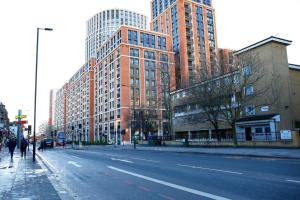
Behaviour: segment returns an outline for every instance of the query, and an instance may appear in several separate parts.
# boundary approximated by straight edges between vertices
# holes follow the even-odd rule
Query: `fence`
[[[196,135],[191,134],[189,138],[188,135],[177,135],[157,136],[150,136],[145,140],[148,141],[173,141],[184,142],[185,140],[197,142],[233,142],[233,136],[228,134],[224,135],[218,135],[220,136],[212,135],[210,139],[208,136],[199,135],[195,134]],[[238,133],[237,136],[237,141],[240,142],[250,142],[248,141],[257,142],[291,142],[293,138],[289,139],[281,139],[281,133],[279,132],[274,132],[272,133],[257,133],[255,134],[253,133],[247,136],[245,133]]]

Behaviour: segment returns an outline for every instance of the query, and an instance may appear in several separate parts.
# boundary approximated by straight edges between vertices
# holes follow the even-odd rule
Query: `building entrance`
[[[245,130],[246,137],[246,141],[251,141],[252,139],[252,134],[251,127],[246,127]]]

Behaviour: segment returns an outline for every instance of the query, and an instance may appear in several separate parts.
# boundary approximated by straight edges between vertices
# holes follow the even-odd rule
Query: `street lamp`
[[[37,80],[38,64],[38,54],[39,38],[39,30],[51,31],[54,29],[50,28],[37,28],[37,35],[36,52],[36,60],[35,77],[35,89],[34,106],[34,121],[33,138],[33,162],[35,162],[36,148],[36,105],[37,89]]]
[[[135,105],[136,101],[135,103],[135,94],[136,90],[135,92],[136,86],[134,81],[133,86],[134,84],[133,91],[133,132],[134,148],[135,151],[136,147],[136,138],[135,134],[136,124],[136,120],[135,111],[136,113]],[[122,83],[122,86],[129,87],[131,90],[131,87],[127,85],[123,85]],[[132,137],[132,136],[133,135],[129,136]],[[135,75],[134,76],[135,78]],[[131,131],[132,133],[132,130]]]

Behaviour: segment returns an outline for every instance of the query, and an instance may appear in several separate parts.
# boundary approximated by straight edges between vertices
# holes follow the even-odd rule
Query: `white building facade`
[[[87,21],[86,26],[86,48],[85,57],[87,62],[91,57],[96,57],[96,51],[103,43],[107,41],[121,25],[125,25],[134,27],[142,29],[147,29],[148,25],[148,20],[145,15],[130,11],[122,9],[112,9],[110,10],[105,10],[95,15]]]

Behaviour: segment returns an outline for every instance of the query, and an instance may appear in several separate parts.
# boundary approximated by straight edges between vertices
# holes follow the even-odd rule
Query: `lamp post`
[[[37,35],[36,52],[36,60],[35,77],[35,88],[34,105],[34,121],[33,138],[33,162],[35,162],[36,148],[36,105],[37,89],[37,80],[38,64],[38,54],[39,38],[39,30],[51,31],[54,29],[50,28],[37,28]]]
[[[134,146],[134,151],[136,148],[136,141],[135,132],[136,126],[135,122],[136,123],[135,108],[135,102],[136,104],[135,99],[135,91],[136,87],[135,83],[135,79],[134,80],[133,86],[134,84],[133,90],[133,138],[134,142],[133,140]],[[127,85],[123,85],[122,83],[122,86],[129,87],[130,90],[131,88],[131,87]],[[131,129],[131,134],[132,134],[132,130]],[[135,77],[135,76],[134,74],[134,79]],[[132,137],[132,135],[131,136],[129,137]]]

